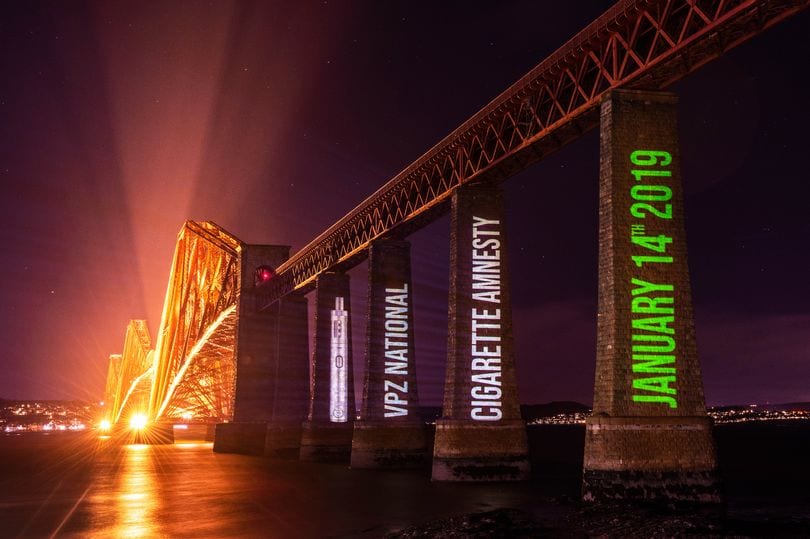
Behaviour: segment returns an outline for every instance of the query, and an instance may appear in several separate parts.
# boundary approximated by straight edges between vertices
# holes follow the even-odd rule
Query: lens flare
[[[111,428],[111,423],[109,420],[105,419],[101,420],[98,427],[100,431],[105,432],[109,431]]]
[[[134,414],[130,420],[130,427],[134,430],[141,430],[145,428],[147,423],[147,417],[143,414]]]

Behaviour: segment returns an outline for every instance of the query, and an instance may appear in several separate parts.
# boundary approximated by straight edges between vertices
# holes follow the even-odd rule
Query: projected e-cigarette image
[[[348,399],[347,390],[347,335],[348,313],[344,308],[344,297],[336,297],[335,302],[335,309],[331,311],[331,320],[332,326],[331,345],[330,394],[330,422],[344,422],[348,421],[347,403]]]

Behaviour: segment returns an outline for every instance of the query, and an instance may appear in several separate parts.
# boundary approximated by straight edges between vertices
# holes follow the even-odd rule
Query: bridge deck
[[[605,92],[615,88],[662,89],[773,25],[807,7],[810,0],[622,0],[615,5],[478,112],[279,267],[277,277],[263,290],[261,304],[265,307],[291,291],[311,288],[318,273],[333,269],[346,269],[364,260],[369,242],[382,236],[405,236],[442,215],[455,188],[472,181],[502,181],[580,137],[598,124],[597,106]]]

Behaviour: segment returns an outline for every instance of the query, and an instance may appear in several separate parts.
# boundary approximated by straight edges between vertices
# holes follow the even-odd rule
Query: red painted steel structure
[[[470,181],[502,181],[580,137],[598,124],[598,105],[604,93],[613,88],[663,89],[760,32],[809,6],[810,0],[622,0],[612,7],[512,86],[278,268],[278,274],[265,288],[260,305],[266,306],[293,290],[312,288],[316,276],[323,271],[348,268],[365,259],[370,240],[385,236],[404,236],[446,213],[453,190]]]

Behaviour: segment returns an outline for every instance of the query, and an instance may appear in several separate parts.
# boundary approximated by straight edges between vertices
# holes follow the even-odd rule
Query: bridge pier
[[[243,313],[238,324],[236,391],[233,421],[216,425],[213,450],[217,452],[256,455],[264,455],[267,424],[272,414],[272,402],[274,389],[274,377],[276,366],[277,332],[277,314],[275,305],[259,312]]]
[[[257,455],[264,455],[268,423],[273,420],[274,400],[278,389],[277,370],[285,368],[279,354],[280,301],[261,311],[257,310],[257,292],[256,271],[265,266],[276,268],[289,257],[289,246],[263,245],[244,245],[240,254],[240,278],[239,319],[236,338],[236,375],[232,422],[218,424],[216,428],[213,451]],[[305,364],[303,358],[298,360]]]
[[[586,422],[583,498],[590,501],[626,499],[674,502],[720,502],[711,419],[706,415],[695,337],[687,257],[676,117],[676,96],[667,92],[613,91],[601,104],[601,132],[598,332],[593,415]]]
[[[303,423],[299,456],[302,461],[349,462],[351,450],[353,425],[356,413],[353,383],[349,275],[336,272],[320,273],[316,280],[315,341],[311,372],[309,411],[307,421]]]
[[[175,442],[173,428],[173,423],[158,422],[147,426],[142,430],[134,431],[131,438],[132,442],[136,444],[163,445],[173,444]]]
[[[382,239],[372,242],[369,251],[368,319],[366,345],[366,370],[360,420],[355,422],[352,440],[351,463],[352,468],[418,468],[425,464],[427,453],[427,440],[424,425],[420,415],[415,370],[412,287],[410,261],[410,243],[397,239]]]
[[[277,302],[278,313],[277,334],[278,358],[275,371],[276,389],[273,395],[272,415],[266,429],[264,451],[267,456],[298,457],[302,432],[302,422],[306,419],[309,399],[308,306],[307,297],[298,293],[290,293]]]
[[[214,441],[215,430],[216,424],[212,423],[195,423],[177,423],[173,424],[173,434],[175,443],[189,443],[212,442]]]
[[[451,205],[451,240],[448,354],[442,419],[437,420],[432,473],[433,480],[450,481],[495,481],[528,479],[530,472],[525,424],[520,415],[513,355],[511,302],[508,275],[502,191],[499,187],[487,184],[473,184],[460,187],[454,192]]]
[[[262,421],[250,422],[243,422],[218,423],[215,427],[213,451],[221,453],[233,453],[249,455],[264,455],[265,440],[267,429],[267,423]]]
[[[261,389],[261,384],[268,383],[261,401],[239,401],[245,403],[250,402],[263,408],[252,408],[248,405],[237,406],[234,422],[217,425],[214,450],[218,452],[230,452],[257,455],[282,456],[297,456],[300,444],[302,422],[306,417],[308,399],[309,371],[307,363],[308,340],[307,299],[298,293],[291,293],[266,309],[259,318],[263,322],[260,327],[253,327],[252,331],[258,332],[262,335],[251,334],[253,340],[262,340],[267,362],[267,371],[260,374],[268,379],[264,381],[243,382],[243,386],[254,384]],[[255,370],[240,374],[237,369],[237,377],[255,375]],[[242,420],[245,416],[256,419],[252,421]]]

